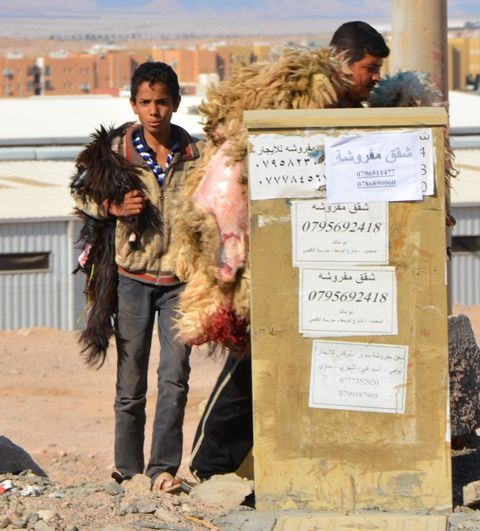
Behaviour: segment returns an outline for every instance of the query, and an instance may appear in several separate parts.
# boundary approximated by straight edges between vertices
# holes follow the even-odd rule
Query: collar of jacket
[[[180,157],[175,162],[194,160],[199,157],[199,151],[196,144],[197,140],[191,137],[186,130],[179,126],[171,123],[174,135],[179,139],[180,145],[179,153]],[[128,124],[125,134],[124,140],[120,148],[120,153],[130,162],[135,165],[140,166],[144,164],[143,160],[138,153],[134,145],[132,140],[134,132],[142,125],[138,123]]]

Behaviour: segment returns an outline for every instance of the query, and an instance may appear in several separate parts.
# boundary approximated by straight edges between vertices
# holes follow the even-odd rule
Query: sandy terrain
[[[106,364],[99,370],[93,370],[86,367],[80,356],[75,333],[46,329],[33,329],[0,333],[1,385],[0,390],[1,410],[1,433],[28,451],[47,472],[53,480],[64,480],[66,475],[72,474],[76,480],[106,481],[113,466],[113,437],[114,421],[113,406],[115,379],[115,351],[111,349]],[[182,476],[188,477],[188,458],[196,426],[200,417],[199,404],[208,396],[220,369],[222,360],[209,357],[196,349],[191,356],[192,371],[185,425],[184,458],[181,471]],[[159,352],[158,342],[155,337],[150,364],[149,387],[147,406],[147,453],[150,438],[156,387],[156,370]]]
[[[116,485],[109,480],[113,462],[113,431],[114,425],[113,406],[115,375],[115,354],[112,350],[106,363],[99,371],[86,368],[80,356],[75,333],[44,329],[32,329],[12,332],[0,332],[0,358],[1,362],[0,393],[0,433],[28,451],[53,482],[44,498],[24,498],[18,510],[25,515],[46,507],[61,515],[60,523],[33,529],[63,529],[70,531],[89,529],[102,529],[109,524],[117,525],[128,517],[128,497],[103,490],[105,484]],[[222,364],[222,360],[209,357],[197,349],[191,356],[192,372],[184,431],[185,435],[184,454],[180,475],[191,479],[188,469],[188,458],[195,429],[199,419],[201,404],[208,396]],[[205,529],[208,525],[185,522],[185,518],[212,517],[212,511],[198,506],[186,497],[187,503],[162,502],[162,507],[176,514],[184,510],[193,511],[184,516],[181,527],[155,527],[159,529]],[[155,375],[158,358],[158,343],[155,337],[152,353],[147,411],[147,455],[155,396]],[[470,317],[478,342],[480,342],[480,308],[455,307],[455,313],[465,313]],[[2,523],[2,513],[13,508],[0,495],[0,528],[5,527]],[[26,477],[22,485],[33,482]]]

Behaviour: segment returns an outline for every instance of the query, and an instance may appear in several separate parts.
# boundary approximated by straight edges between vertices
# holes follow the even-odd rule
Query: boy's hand
[[[140,214],[145,207],[147,197],[139,190],[133,190],[125,194],[123,202],[119,204],[113,203],[109,203],[107,199],[103,204],[103,205],[107,213],[111,214],[117,217],[126,217]]]

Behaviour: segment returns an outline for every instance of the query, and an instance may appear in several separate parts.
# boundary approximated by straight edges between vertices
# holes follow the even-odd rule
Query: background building
[[[46,56],[24,56],[20,54],[7,54],[0,58],[0,70],[1,74],[0,91],[0,97],[24,97],[34,95],[54,95],[103,94],[118,94],[123,89],[128,88],[132,73],[138,65],[149,58],[148,52],[128,52],[124,50],[99,50],[94,53],[79,53],[56,52]]]
[[[83,313],[84,304],[83,287],[85,279],[82,273],[72,276],[81,250],[76,247],[80,225],[73,213],[74,205],[69,193],[69,183],[74,170],[74,158],[89,140],[89,135],[101,122],[105,125],[118,125],[135,119],[128,97],[90,96],[62,97],[45,96],[22,99],[0,99],[0,113],[3,121],[0,136],[0,331],[41,326],[70,330],[84,328]],[[195,111],[200,99],[186,95],[172,121],[184,127],[195,135],[201,134],[200,116]]]
[[[448,43],[448,61],[449,65],[448,74],[448,84],[450,90],[474,90],[478,91],[480,88],[480,37],[467,36],[465,37],[457,37],[449,38]]]
[[[101,123],[115,125],[135,119],[127,97],[86,96],[44,96],[21,99],[0,98],[0,111],[3,126],[0,130],[0,265],[0,330],[42,326],[66,329],[81,328],[84,299],[82,294],[84,278],[80,275],[71,276],[80,250],[74,247],[80,224],[73,215],[73,203],[69,194],[69,184],[74,166],[74,159],[84,144],[88,142],[90,133]],[[452,300],[453,304],[480,305],[480,136],[480,95],[452,92],[450,96],[452,143],[459,175],[452,183],[451,210],[458,223],[453,231]],[[173,120],[198,137],[203,133],[197,109],[200,97],[184,96],[178,112],[174,114]]]
[[[81,328],[83,324],[81,317],[84,305],[82,293],[82,275],[75,276],[71,274],[76,266],[76,251],[74,244],[78,236],[79,227],[72,215],[72,205],[66,192],[66,177],[72,173],[74,162],[42,161],[1,161],[0,166],[0,193],[2,208],[0,219],[0,330],[7,330],[42,326],[70,330]]]
[[[71,50],[51,51],[40,56],[34,55],[31,48],[26,48],[26,52],[11,50],[2,52],[0,56],[0,97],[22,97],[36,95],[118,94],[127,89],[133,71],[140,63],[148,60],[163,61],[171,64],[178,74],[183,94],[203,94],[207,85],[228,78],[232,71],[240,66],[248,65],[265,59],[282,46],[278,38],[270,37],[261,42],[250,38],[217,40],[205,39],[200,43],[189,45],[188,40],[157,44],[129,41],[129,46],[104,43],[92,45],[89,49],[79,53],[79,42],[90,42],[75,40],[57,41]],[[480,23],[463,22],[450,24],[448,39],[448,90],[480,90]],[[327,46],[330,36],[319,35],[317,39],[307,40],[300,38],[288,44],[307,46]],[[383,73],[391,73],[390,59],[386,58]],[[380,28],[388,40],[389,28]]]
[[[35,95],[119,94],[128,89],[131,76],[138,65],[146,60],[162,61],[171,65],[177,73],[183,94],[196,94],[204,91],[206,84],[215,83],[229,76],[232,68],[252,63],[265,58],[270,54],[272,46],[264,44],[254,44],[250,46],[229,46],[221,44],[201,47],[197,46],[179,48],[169,47],[156,47],[143,50],[127,50],[117,46],[93,46],[88,52],[74,53],[61,50],[44,56],[26,55],[19,52],[9,52],[0,57],[0,97],[25,97]]]

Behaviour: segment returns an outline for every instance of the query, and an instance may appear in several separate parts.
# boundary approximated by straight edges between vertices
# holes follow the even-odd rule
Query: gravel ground
[[[147,478],[139,476],[128,485],[118,485],[111,480],[113,439],[113,400],[115,371],[113,354],[99,372],[86,368],[82,362],[74,333],[45,329],[33,329],[13,332],[0,332],[0,352],[2,363],[2,376],[0,380],[1,422],[0,435],[4,435],[26,450],[47,474],[48,478],[25,474],[18,475],[0,474],[0,484],[7,488],[0,496],[0,528],[73,531],[100,529],[119,531],[123,529],[219,529],[221,519],[236,510],[252,511],[232,496],[230,500],[206,499],[184,493],[177,495],[156,494],[149,491]],[[450,531],[463,529],[480,530],[480,512],[462,506],[462,489],[465,484],[480,479],[480,437],[472,436],[452,452],[454,514],[450,516]],[[202,407],[221,368],[222,358],[209,357],[199,350],[192,354],[191,386],[185,422],[184,458],[179,474],[192,482],[188,469],[188,456]],[[155,368],[158,361],[158,344],[152,347],[151,374],[146,417],[152,419],[155,393]],[[480,308],[455,307],[455,313],[464,313],[469,316],[478,341],[480,329]],[[151,427],[147,424],[147,442],[151,434]]]

